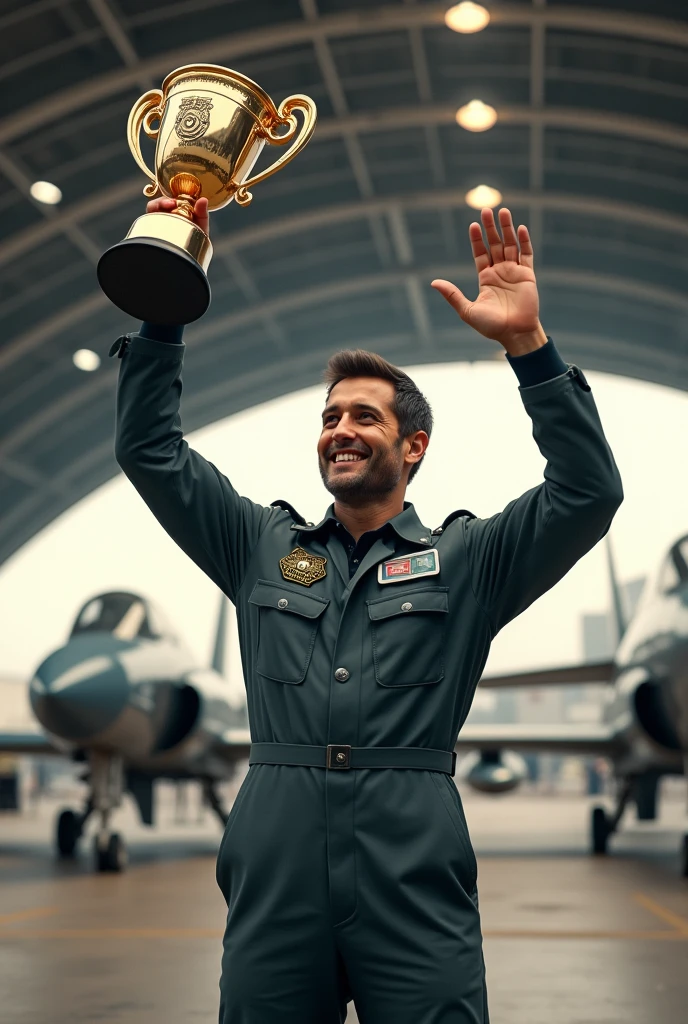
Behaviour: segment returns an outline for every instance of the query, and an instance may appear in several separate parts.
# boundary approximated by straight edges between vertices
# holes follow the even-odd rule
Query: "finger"
[[[466,320],[469,311],[472,304],[454,284],[448,281],[441,279],[436,279],[431,282],[431,286],[441,294],[446,300],[456,311],[463,320]]]
[[[532,244],[528,229],[525,225],[519,225],[518,230],[518,238],[520,245],[520,264],[533,270],[534,262],[534,256]]]
[[[207,198],[201,196],[196,202],[194,208],[194,219],[200,228],[207,234],[209,229],[208,204]]]
[[[148,202],[146,209],[148,213],[159,212],[169,212],[176,208],[176,200],[164,197],[158,197]]]
[[[517,236],[514,227],[511,212],[505,208],[499,210],[499,220],[504,242],[504,255],[506,261],[519,262],[519,248]]]
[[[481,226],[476,222],[472,222],[469,227],[469,238],[476,269],[478,274],[491,265],[491,259],[484,242]]]
[[[481,218],[487,239],[493,264],[499,263],[504,261],[504,248],[501,237],[495,223],[493,211],[489,208],[483,208],[481,212]]]

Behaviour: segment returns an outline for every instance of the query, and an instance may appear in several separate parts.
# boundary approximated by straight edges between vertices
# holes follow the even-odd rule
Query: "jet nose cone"
[[[128,688],[126,676],[119,663],[109,655],[76,658],[69,646],[49,656],[38,669],[30,687],[30,699],[35,715],[46,730],[63,739],[75,742],[83,741],[100,733],[115,721],[127,704]]]

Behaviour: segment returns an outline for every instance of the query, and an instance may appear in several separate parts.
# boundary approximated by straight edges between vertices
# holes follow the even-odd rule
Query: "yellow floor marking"
[[[15,940],[20,938],[29,939],[61,939],[65,938],[82,939],[134,939],[138,938],[151,939],[176,938],[206,938],[221,939],[224,933],[222,929],[201,928],[63,928],[61,929],[37,929],[17,931],[0,929],[0,939],[9,938]]]
[[[619,930],[562,930],[558,931],[546,930],[501,929],[483,929],[483,936],[487,938],[576,939],[636,939],[659,940],[681,940],[688,939],[688,935],[677,931]]]
[[[142,939],[209,939],[220,940],[223,935],[223,929],[207,928],[64,928],[60,929],[34,929],[28,930],[0,929],[0,940],[9,938],[15,941],[19,939]],[[484,929],[483,934],[485,938],[506,939],[597,939],[637,939],[661,941],[665,940],[682,941],[688,940],[688,934],[680,931],[616,930],[567,931],[510,929]]]
[[[651,913],[666,923],[671,925],[680,933],[685,937],[688,937],[688,919],[664,907],[652,899],[642,892],[634,893],[634,898],[637,902]]]
[[[5,914],[0,914],[0,925],[5,925],[21,921],[31,920],[37,918],[52,916],[59,912],[59,907],[37,907]]]

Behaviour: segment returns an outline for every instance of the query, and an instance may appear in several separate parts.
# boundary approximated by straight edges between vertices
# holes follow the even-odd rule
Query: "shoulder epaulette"
[[[446,517],[441,526],[438,527],[432,530],[432,535],[438,535],[443,533],[447,526],[451,524],[455,520],[460,517],[477,518],[472,512],[464,509],[460,509],[453,512]]]
[[[305,526],[309,526],[313,524],[307,522],[295,509],[290,503],[283,499],[277,499],[271,503],[271,507],[279,507],[291,515],[295,523]]]

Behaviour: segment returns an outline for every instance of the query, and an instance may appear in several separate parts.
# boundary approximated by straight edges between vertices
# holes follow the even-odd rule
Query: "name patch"
[[[428,549],[383,562],[378,567],[378,580],[380,584],[390,583],[420,576],[426,576],[440,574],[439,552],[435,549]]]

